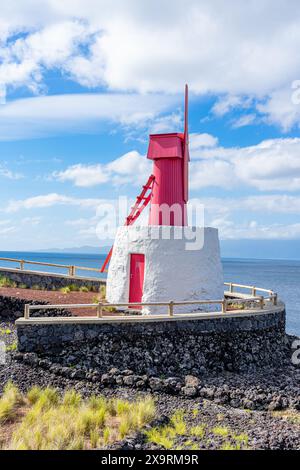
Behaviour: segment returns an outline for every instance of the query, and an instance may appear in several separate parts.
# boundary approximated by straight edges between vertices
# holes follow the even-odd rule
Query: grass
[[[243,303],[236,303],[230,302],[229,304],[228,302],[227,310],[241,310],[245,309],[245,304]]]
[[[179,410],[171,416],[169,424],[153,428],[145,432],[146,440],[151,443],[155,444],[164,449],[174,449],[181,450],[185,449],[192,450],[199,450],[201,447],[208,448],[210,444],[215,442],[218,436],[217,447],[223,450],[240,450],[248,448],[248,438],[247,434],[236,434],[230,429],[224,426],[219,426],[211,427],[204,423],[199,423],[198,418],[200,411],[199,409],[192,409],[191,414],[192,420],[198,421],[195,425],[187,424],[185,414],[183,410]],[[217,415],[217,420],[224,419],[224,416]]]
[[[284,419],[292,424],[300,424],[300,413],[299,411],[290,409],[291,410],[287,410],[273,411],[272,414],[273,417],[280,418]]]
[[[10,420],[15,416],[17,407],[22,401],[21,395],[18,390],[13,384],[12,382],[8,382],[5,387],[2,396],[0,400],[0,425]]]
[[[220,450],[230,451],[237,450],[241,450],[241,446],[237,444],[233,444],[229,441],[227,441],[221,445]]]
[[[90,291],[88,287],[84,286],[80,286],[82,287],[79,287],[79,291],[82,292],[86,292],[86,293]]]
[[[155,406],[152,398],[145,398],[132,402],[95,396],[85,399],[75,390],[66,391],[63,396],[59,395],[57,390],[49,387],[42,389],[36,386],[31,388],[26,395],[22,395],[15,386],[10,383],[5,388],[3,395],[0,401],[0,421],[3,425],[10,420],[14,425],[7,429],[3,426],[5,438],[2,442],[2,449],[27,450],[58,450],[62,449],[69,450],[92,449],[104,447],[113,442],[123,438],[129,434],[140,429],[155,417]]]
[[[17,287],[17,283],[8,278],[8,277],[1,275],[0,278],[0,288],[3,287]]]
[[[15,288],[37,290],[46,290],[45,287],[37,284],[35,284],[30,287],[23,283],[18,283],[12,280],[6,276],[0,275],[0,288]],[[63,293],[63,294],[67,294],[71,292],[93,292],[98,291],[96,287],[90,284],[85,285],[83,286],[79,286],[75,284],[71,284],[67,286],[60,288],[53,288],[52,291],[59,291]],[[102,299],[104,299],[106,294],[106,285],[101,285],[99,289],[100,297]]]
[[[69,288],[70,287],[63,287],[58,290],[63,294],[67,294],[71,292]]]
[[[6,345],[5,350],[8,352],[12,352],[17,350],[17,341],[14,341],[14,342],[8,345]]]
[[[12,330],[5,328],[0,328],[0,335],[10,335],[12,332]]]
[[[221,426],[217,426],[213,428],[212,431],[214,435],[224,437],[228,436],[229,432],[228,428]]]
[[[179,410],[173,414],[170,420],[170,424],[159,427],[153,428],[145,432],[146,437],[147,441],[158,445],[166,449],[173,449],[176,447],[175,442],[177,437],[180,436],[186,435],[187,431],[186,424],[184,418],[184,412],[181,410]]]
[[[197,437],[199,439],[203,439],[203,438],[205,434],[205,427],[207,427],[203,424],[201,424],[196,426],[195,426],[190,429],[190,434],[193,436]]]

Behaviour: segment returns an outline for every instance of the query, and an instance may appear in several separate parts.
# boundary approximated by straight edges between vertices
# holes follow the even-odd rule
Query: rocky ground
[[[168,425],[173,413],[179,410],[183,412],[186,430],[173,435],[172,448],[195,449],[204,449],[237,448],[237,442],[243,448],[266,449],[300,449],[300,399],[299,394],[300,370],[288,362],[284,368],[239,374],[227,372],[199,377],[188,376],[184,378],[140,377],[135,375],[129,370],[121,371],[114,369],[99,377],[90,372],[85,374],[75,366],[60,368],[32,354],[21,355],[15,352],[13,345],[17,343],[14,324],[5,322],[0,324],[0,339],[6,343],[9,350],[6,354],[6,364],[0,366],[0,393],[7,381],[12,380],[24,392],[33,385],[52,386],[62,391],[73,386],[85,396],[95,393],[107,396],[117,396],[131,400],[138,395],[152,394],[156,399],[158,422],[154,424],[161,430]],[[161,443],[148,442],[144,432],[118,443],[117,448],[165,448]],[[192,428],[198,431],[191,433]]]

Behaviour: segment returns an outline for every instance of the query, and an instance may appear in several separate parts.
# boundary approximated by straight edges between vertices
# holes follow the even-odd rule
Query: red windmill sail
[[[183,168],[183,184],[184,200],[186,204],[188,201],[188,191],[189,193],[188,182],[189,178],[188,167],[190,158],[189,155],[189,147],[188,124],[188,86],[186,83],[185,88],[185,102],[184,125],[184,140],[183,145],[184,145]]]

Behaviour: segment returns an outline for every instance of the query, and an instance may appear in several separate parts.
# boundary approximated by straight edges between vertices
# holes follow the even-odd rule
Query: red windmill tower
[[[187,225],[188,180],[189,149],[188,145],[188,87],[186,84],[185,89],[185,108],[184,133],[179,133],[157,134],[150,135],[150,139],[147,158],[153,160],[153,170],[154,182],[152,192],[149,221],[149,225],[157,225],[180,226]]]

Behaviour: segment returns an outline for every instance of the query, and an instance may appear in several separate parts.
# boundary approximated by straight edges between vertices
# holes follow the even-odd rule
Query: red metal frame
[[[131,209],[131,213],[127,216],[124,224],[125,226],[132,225],[135,221],[140,215],[142,211],[143,211],[150,201],[152,193],[153,186],[155,177],[151,174],[147,182],[144,186],[139,196],[137,196],[136,201],[134,205]],[[101,273],[104,272],[109,262],[112,255],[113,247],[112,246],[101,268]]]

